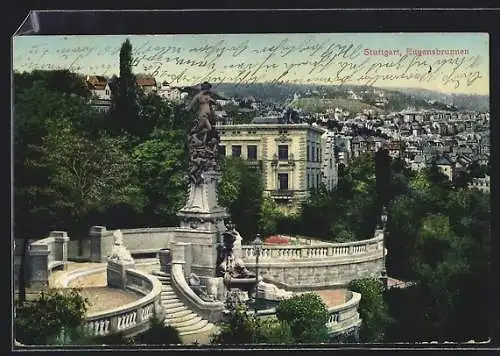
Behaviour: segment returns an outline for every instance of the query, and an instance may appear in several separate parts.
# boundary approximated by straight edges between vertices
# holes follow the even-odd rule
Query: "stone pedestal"
[[[54,260],[57,261],[67,261],[68,253],[68,244],[69,238],[66,231],[53,231],[51,232],[50,233],[50,237],[54,237]]]
[[[202,183],[198,185],[191,184],[190,188],[189,197],[186,204],[177,214],[181,221],[180,227],[176,229],[174,241],[189,243],[191,248],[185,249],[190,256],[186,256],[186,262],[190,262],[190,273],[194,273],[199,276],[203,284],[206,285],[206,278],[216,277],[215,273],[217,257],[217,246],[221,239],[222,233],[226,230],[224,220],[230,216],[224,208],[218,205],[217,192],[217,187],[220,177],[220,173],[212,171],[202,173]],[[176,259],[174,250],[172,252],[172,258]]]
[[[107,258],[110,254],[113,248],[114,243],[113,232],[111,231],[107,231],[106,227],[102,226],[92,226],[89,233],[91,252],[90,260],[93,262],[106,262]]]
[[[160,249],[159,253],[158,251],[158,255],[160,262],[160,271],[165,273],[170,275],[171,271],[172,255],[170,250],[168,249]]]
[[[117,260],[119,261],[108,260],[107,265],[107,286],[122,289],[126,289],[126,269],[135,269],[135,263],[132,261],[125,261]]]
[[[48,266],[48,260],[50,252],[47,245],[42,244],[38,245],[32,244],[29,251],[29,262],[30,274],[29,283],[32,288],[42,288],[48,286],[48,279],[49,275]]]

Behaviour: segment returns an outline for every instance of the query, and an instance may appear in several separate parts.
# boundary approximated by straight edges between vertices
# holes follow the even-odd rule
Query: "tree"
[[[362,342],[379,342],[384,341],[385,331],[391,321],[389,314],[388,309],[383,297],[384,288],[381,282],[372,278],[352,280],[348,286],[348,290],[362,294],[358,310],[363,323],[360,332],[360,338]]]
[[[135,147],[132,153],[132,171],[134,175],[141,183],[146,201],[142,223],[151,226],[157,225],[164,226],[177,224],[177,213],[186,201],[188,187],[186,178],[187,162],[184,147],[184,133],[177,130],[168,130],[156,129],[147,139]]]
[[[45,234],[49,231],[61,228],[61,220],[68,216],[66,208],[62,211],[53,211],[50,207],[54,202],[56,192],[52,184],[54,170],[61,170],[59,159],[71,151],[78,159],[80,154],[74,144],[79,142],[84,148],[84,152],[91,154],[94,147],[87,147],[86,142],[95,142],[91,132],[85,131],[89,126],[87,121],[95,115],[95,111],[90,108],[84,98],[69,95],[48,89],[45,83],[40,81],[30,87],[17,92],[15,97],[14,124],[14,142],[15,214],[16,218],[15,229],[16,236],[39,236]],[[65,152],[58,152],[61,148]]]
[[[136,78],[132,71],[132,65],[133,61],[132,52],[132,46],[128,38],[122,45],[120,51],[120,74],[115,86],[117,90],[111,95],[112,103],[110,114],[110,128],[114,134],[119,134],[122,132],[126,132],[136,138],[141,132],[142,123],[139,119],[138,89],[137,88]]]
[[[17,340],[24,344],[47,344],[64,334],[68,337],[76,334],[78,329],[82,327],[87,309],[88,300],[81,296],[78,289],[49,289],[41,292],[37,299],[31,301],[19,302],[16,306],[15,331],[15,336]]]
[[[236,225],[239,232],[245,240],[252,240],[256,234],[260,216],[263,196],[263,184],[261,172],[258,169],[249,167],[246,162],[239,158],[229,157],[222,160],[221,164],[222,178],[218,190],[220,204],[227,207],[231,214],[233,221]]]
[[[388,204],[390,197],[391,191],[391,159],[388,153],[388,149],[381,149],[375,153],[376,168],[375,172],[376,176],[377,197],[378,195],[377,204],[379,209]]]
[[[258,225],[262,235],[267,236],[276,234],[278,231],[278,226],[279,220],[282,214],[279,209],[275,201],[270,197],[264,197],[261,206],[259,221]]]
[[[281,301],[276,308],[276,315],[278,320],[288,323],[291,329],[294,340],[298,343],[316,343],[327,342],[329,338],[326,324],[328,320],[328,312],[326,306],[319,295],[312,293],[307,293],[298,295],[291,298]]]
[[[75,95],[86,99],[90,98],[91,92],[86,84],[83,76],[72,72],[68,70],[53,70],[49,71],[43,70],[35,70],[30,73],[26,72],[20,73],[14,71],[14,85],[15,93],[18,94],[24,90],[32,88],[41,84],[46,89],[60,94]]]
[[[79,135],[73,128],[70,122],[64,120],[48,121],[49,133],[42,139],[42,144],[38,149],[38,157],[28,162],[33,167],[39,167],[50,172],[48,185],[41,194],[45,194],[48,201],[48,207],[62,217],[66,216],[71,221],[85,224],[86,220],[94,211],[104,212],[107,208],[122,204],[128,204],[132,206],[139,212],[142,208],[142,193],[137,180],[133,177],[131,161],[124,148],[126,139],[101,135],[93,139]]]

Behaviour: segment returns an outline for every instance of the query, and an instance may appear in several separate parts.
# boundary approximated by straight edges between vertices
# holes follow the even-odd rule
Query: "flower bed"
[[[281,235],[274,235],[265,239],[264,242],[265,245],[287,245],[291,243],[291,239],[289,237]]]

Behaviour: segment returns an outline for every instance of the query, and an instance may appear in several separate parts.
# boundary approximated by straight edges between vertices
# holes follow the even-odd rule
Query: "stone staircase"
[[[207,334],[215,330],[214,325],[201,317],[195,312],[189,309],[177,296],[176,291],[172,288],[169,274],[159,271],[153,271],[152,274],[162,282],[161,302],[164,310],[165,318],[165,324],[170,325],[176,328],[181,336],[196,334]]]

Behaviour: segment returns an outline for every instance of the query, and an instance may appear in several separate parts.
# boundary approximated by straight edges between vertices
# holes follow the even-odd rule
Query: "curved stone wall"
[[[384,254],[388,253],[383,247],[383,232],[378,230],[374,238],[367,240],[345,243],[319,243],[312,245],[284,246],[263,246],[258,265],[259,273],[265,280],[275,284],[287,290],[307,290],[343,286],[355,279],[380,276],[384,262]],[[253,246],[242,246],[245,265],[255,271],[256,258]]]

